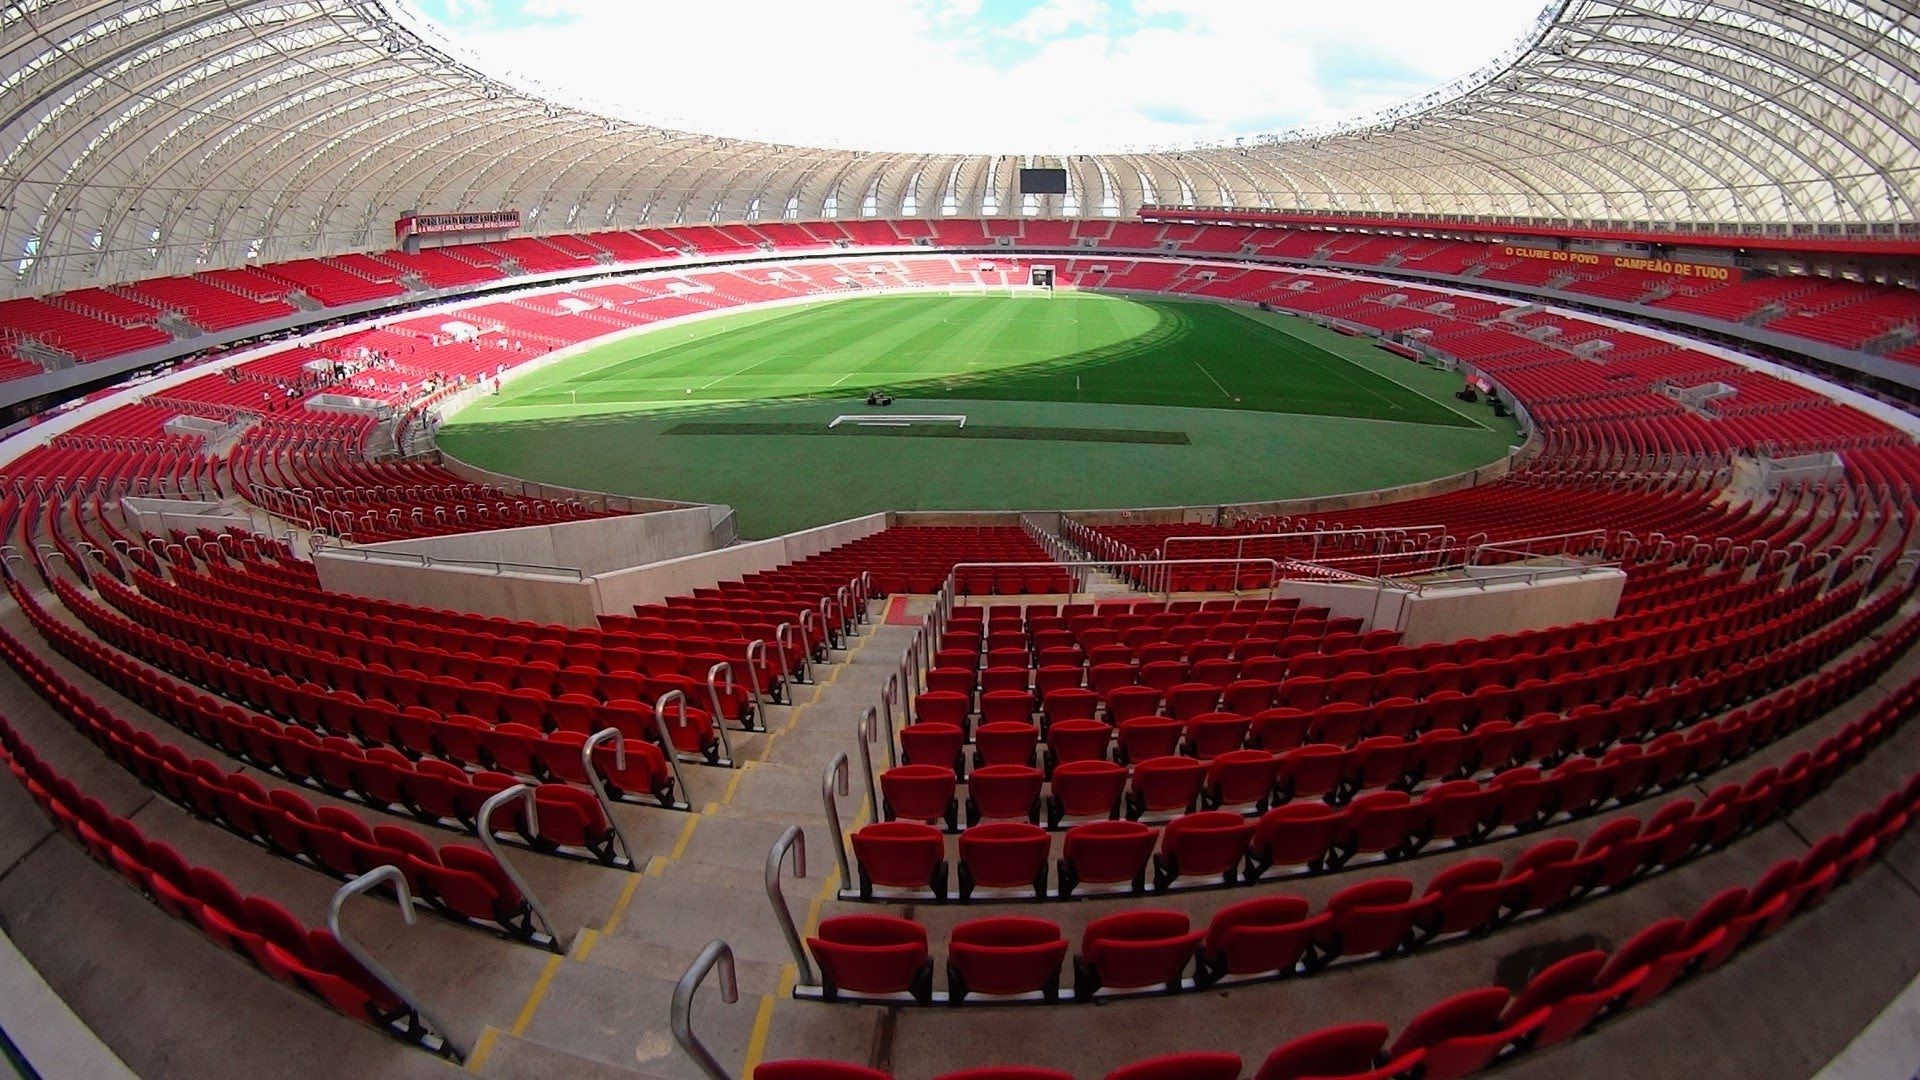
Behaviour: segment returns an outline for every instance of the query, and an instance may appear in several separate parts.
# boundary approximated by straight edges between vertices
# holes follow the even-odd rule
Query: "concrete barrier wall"
[[[491,531],[393,541],[359,546],[361,551],[425,556],[434,561],[497,562],[572,569],[587,576],[712,550],[712,513],[707,506],[526,526]]]
[[[240,526],[270,533],[262,517],[246,511],[227,509],[222,503],[127,496],[121,499],[121,510],[142,531],[165,537],[173,528],[189,533],[201,528],[223,533],[229,527]]]
[[[603,574],[595,578],[597,611],[609,614],[629,614],[633,606],[657,603],[671,597],[814,555],[886,529],[890,516],[877,513],[769,540],[745,543],[714,551]]]
[[[543,623],[559,623],[571,626],[592,626],[596,620],[592,579],[575,580],[450,565],[424,566],[393,554],[379,555],[348,549],[321,549],[313,555],[322,588],[332,592],[375,597],[405,603]]]
[[[584,626],[594,625],[602,609],[595,575],[704,554],[712,548],[713,508],[697,506],[685,509],[521,527],[490,532],[404,540],[352,548],[320,549],[314,558],[324,589],[482,614]]]
[[[1298,599],[1303,606],[1326,607],[1333,616],[1361,617],[1367,629],[1401,629],[1404,643],[1413,645],[1537,629],[1611,617],[1616,611],[1627,576],[1613,568],[1591,568],[1579,573],[1533,581],[1517,580],[1486,584],[1430,585],[1415,593],[1355,582],[1284,581],[1275,589],[1278,596]]]
[[[1514,581],[1479,586],[1431,587],[1409,600],[1403,626],[1403,642],[1412,645],[1536,629],[1606,618],[1615,615],[1626,579],[1623,571],[1607,568],[1534,582]]]
[[[1363,620],[1366,629],[1399,627],[1409,595],[1405,592],[1362,583],[1328,582],[1289,580],[1281,583],[1275,591],[1278,597],[1299,599],[1301,606],[1325,607],[1333,617],[1357,617]]]

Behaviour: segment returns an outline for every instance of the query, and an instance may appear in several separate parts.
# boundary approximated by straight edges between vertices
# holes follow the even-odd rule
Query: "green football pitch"
[[[438,439],[446,453],[489,470],[583,488],[734,505],[743,536],[762,537],[885,509],[1032,509],[1204,504],[1297,497],[1402,484],[1462,471],[1501,457],[1518,437],[1512,421],[1450,399],[1460,380],[1293,317],[1212,303],[1064,292],[1051,295],[951,294],[865,296],[753,310],[667,325],[600,344],[517,380],[448,421]],[[875,388],[897,397],[892,408],[868,408],[863,400]]]

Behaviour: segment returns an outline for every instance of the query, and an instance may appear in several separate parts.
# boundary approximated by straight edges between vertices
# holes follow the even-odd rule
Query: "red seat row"
[[[1037,776],[989,775],[988,800],[1006,799],[1005,807],[971,794],[972,811],[990,822],[959,832],[959,900],[971,899],[976,889],[1016,890],[1036,898],[1065,897],[1087,890],[1145,892],[1150,881],[1161,890],[1258,881],[1275,867],[1297,875],[1412,857],[1440,840],[1455,849],[1637,801],[1656,791],[1673,789],[1790,732],[1865,687],[1920,638],[1920,620],[1910,619],[1854,657],[1729,716],[1652,747],[1624,746],[1600,760],[1577,757],[1546,773],[1534,768],[1511,769],[1485,780],[1449,780],[1414,796],[1398,790],[1365,794],[1342,808],[1311,798],[1287,803],[1250,820],[1243,813],[1215,811],[1175,814],[1162,831],[1140,821],[1118,820],[1120,792],[1088,783],[1085,805],[1063,803],[1060,808],[1108,818],[1067,828],[1056,855],[1049,832],[1032,823],[1042,808]],[[883,809],[899,818],[866,825],[851,834],[858,893],[859,898],[949,898],[951,871],[945,834],[927,821],[958,814],[950,774],[931,766],[903,766],[894,771],[919,770],[883,788]],[[1859,751],[1858,732],[1850,730],[1745,785],[1722,785],[1702,805],[1703,813],[1729,806],[1740,817],[1805,780],[1822,783],[1837,762]],[[1869,715],[1882,725],[1888,708]]]
[[[1681,981],[1707,973],[1812,907],[1894,844],[1920,813],[1920,772],[1873,808],[1819,841],[1803,857],[1780,860],[1749,887],[1733,886],[1706,900],[1689,918],[1665,917],[1646,926],[1610,954],[1599,949],[1570,953],[1532,977],[1518,994],[1498,986],[1451,995],[1419,1013],[1395,1039],[1382,1023],[1346,1024],[1309,1033],[1274,1050],[1254,1074],[1254,1080],[1459,1080],[1506,1058],[1558,1044],[1656,999]],[[1487,865],[1455,866],[1416,901],[1405,881],[1368,882],[1337,894],[1319,915],[1308,916],[1306,902],[1277,896],[1222,909],[1206,931],[1193,930],[1182,912],[1131,910],[1088,924],[1075,965],[1077,998],[1090,1001],[1107,991],[1175,990],[1218,983],[1215,973],[1237,955],[1263,977],[1268,963],[1297,966],[1319,940],[1342,950],[1401,947],[1407,907],[1426,909],[1430,927],[1436,912],[1453,912],[1459,926],[1480,926],[1486,911],[1504,906],[1501,879],[1486,882]],[[821,996],[933,1001],[1003,989],[1047,1001],[1067,944],[1049,921],[1017,918],[981,920],[954,927],[948,949],[949,997],[932,994],[924,930],[910,921],[882,916],[827,921],[810,944],[832,984]],[[1213,1077],[1237,1080],[1243,1064],[1236,1055],[1178,1054],[1141,1062],[1108,1074],[1109,1080]],[[753,1080],[887,1080],[886,1074],[830,1062],[794,1061],[761,1064]],[[1073,1080],[1064,1070],[991,1067],[948,1074],[942,1080]],[[1912,713],[1917,700],[1909,683],[1902,711]],[[1198,960],[1199,979],[1184,974]]]
[[[266,897],[241,895],[226,878],[210,868],[191,865],[169,844],[148,838],[129,819],[113,816],[99,800],[84,795],[70,780],[56,774],[25,746],[10,726],[0,718],[0,759],[47,816],[98,860],[172,916],[197,925],[210,940],[249,959],[269,975],[315,995],[340,1012],[404,1040],[438,1049],[440,1044],[409,1006],[359,964],[326,929],[306,927],[282,906]]]

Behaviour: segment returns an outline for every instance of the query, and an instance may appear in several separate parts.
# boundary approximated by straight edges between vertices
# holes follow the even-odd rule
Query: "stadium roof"
[[[0,24],[7,74],[0,81],[0,245],[9,269],[0,293],[32,293],[265,260],[392,246],[392,221],[408,211],[520,209],[532,234],[692,222],[874,216],[1128,216],[1147,204],[1575,219],[1637,225],[1716,223],[1833,227],[1920,219],[1920,16],[1900,0],[1571,0],[1548,7],[1529,36],[1493,65],[1419,99],[1348,123],[1255,137],[1235,146],[1061,156],[876,153],[794,147],[666,130],[612,117],[488,75],[390,0],[11,0]],[[1016,168],[1028,164],[1066,167],[1071,195],[1046,201],[1015,193]]]

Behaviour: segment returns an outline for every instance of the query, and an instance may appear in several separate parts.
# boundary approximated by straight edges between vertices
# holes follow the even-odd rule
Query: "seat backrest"
[[[1503,987],[1484,987],[1458,993],[1436,1003],[1420,1013],[1405,1026],[1388,1051],[1389,1057],[1397,1057],[1457,1036],[1483,1034],[1497,1027],[1501,1015],[1513,995]]]
[[[1296,1080],[1301,1077],[1316,1076],[1334,1077],[1369,1069],[1388,1038],[1389,1030],[1384,1023],[1355,1023],[1324,1028],[1295,1039],[1274,1049],[1252,1080]]]
[[[1238,1054],[1215,1052],[1192,1052],[1167,1055],[1148,1059],[1125,1066],[1108,1073],[1105,1080],[1237,1080],[1241,1074],[1242,1060]]]

